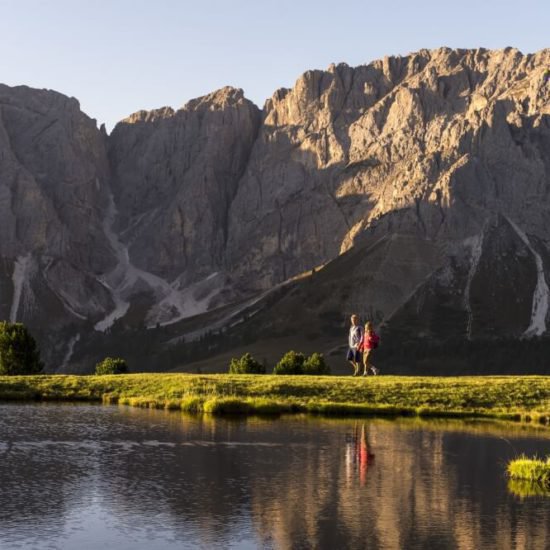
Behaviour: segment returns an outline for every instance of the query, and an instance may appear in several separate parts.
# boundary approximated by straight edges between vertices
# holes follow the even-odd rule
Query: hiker
[[[349,339],[348,337],[349,349],[347,355],[347,359],[354,368],[353,376],[359,375],[361,360],[361,353],[358,348],[363,338],[363,329],[360,325],[358,316],[354,314],[350,317],[351,325],[349,332]]]
[[[375,365],[369,362],[372,357],[372,351],[378,347],[380,339],[374,330],[373,324],[369,320],[365,325],[364,335],[358,349],[362,354],[362,361],[364,369],[363,376],[367,376],[369,371],[372,371],[373,376],[379,374],[379,369],[374,366]]]

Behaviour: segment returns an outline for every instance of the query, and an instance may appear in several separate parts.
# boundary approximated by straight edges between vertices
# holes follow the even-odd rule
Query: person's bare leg
[[[367,376],[369,368],[369,363],[368,361],[369,353],[368,351],[363,353],[363,367],[364,369],[363,376]]]

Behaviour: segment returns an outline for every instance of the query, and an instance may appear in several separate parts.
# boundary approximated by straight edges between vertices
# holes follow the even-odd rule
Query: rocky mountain
[[[345,319],[353,310],[382,324],[386,342],[445,342],[545,341],[549,319],[550,249],[550,49],[526,56],[516,50],[453,50],[444,48],[376,61],[354,69],[344,64],[302,74],[292,90],[278,89],[261,110],[244,98],[242,90],[226,88],[192,101],[176,112],[169,108],[137,113],[119,123],[109,136],[79,110],[77,101],[49,91],[0,86],[0,317],[22,320],[38,333],[50,370],[89,370],[93,358],[103,352],[135,352],[137,339],[149,347],[137,355],[157,358],[148,368],[172,368],[209,352],[207,344],[188,354],[196,339],[215,330],[227,348],[247,341],[262,349],[262,342],[292,334],[297,341],[331,345],[345,338]]]

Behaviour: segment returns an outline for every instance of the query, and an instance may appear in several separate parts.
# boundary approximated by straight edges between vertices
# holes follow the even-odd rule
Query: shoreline
[[[454,377],[372,376],[365,379],[348,376],[300,376],[258,375],[142,373],[118,375],[41,375],[0,377],[0,401],[38,401],[93,402],[216,414],[251,414],[270,415],[305,413],[327,416],[356,416],[446,418],[484,418],[550,425],[550,376],[476,376]]]

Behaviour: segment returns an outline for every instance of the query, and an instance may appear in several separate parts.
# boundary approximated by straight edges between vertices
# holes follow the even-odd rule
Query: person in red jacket
[[[370,361],[372,357],[372,351],[378,347],[380,339],[374,330],[373,324],[369,320],[365,325],[364,335],[358,350],[362,352],[363,365],[364,369],[363,376],[367,376],[370,369],[373,375],[379,374],[379,369],[374,366]]]

